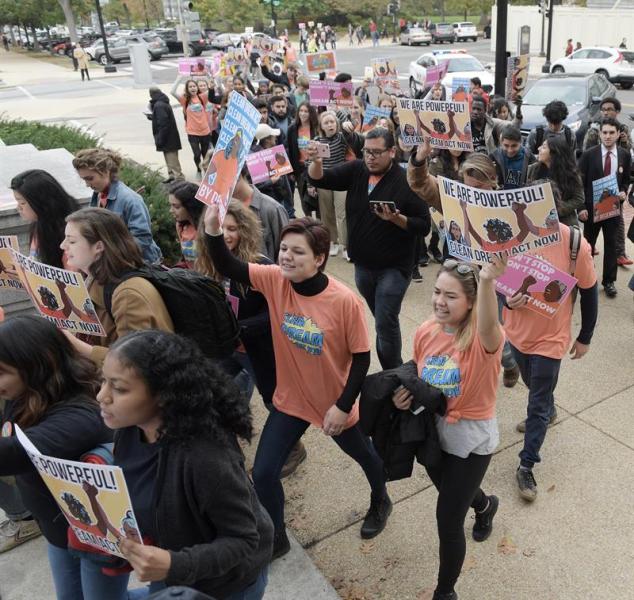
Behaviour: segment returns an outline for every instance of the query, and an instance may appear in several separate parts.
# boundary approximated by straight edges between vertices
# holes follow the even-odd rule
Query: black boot
[[[375,537],[382,532],[392,511],[392,503],[386,491],[378,500],[373,495],[371,498],[371,504],[361,527],[361,537],[364,539],[370,539]]]
[[[458,600],[458,596],[456,592],[454,591],[447,593],[440,593],[436,591],[435,590],[432,600]]]
[[[280,531],[276,531],[274,535],[272,561],[285,555],[290,551],[290,542],[287,536],[285,528]]]

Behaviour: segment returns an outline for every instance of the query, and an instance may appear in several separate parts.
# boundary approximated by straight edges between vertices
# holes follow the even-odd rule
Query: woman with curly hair
[[[267,581],[267,567],[271,556],[273,529],[270,519],[260,504],[246,472],[238,438],[250,442],[253,431],[248,406],[232,381],[204,356],[194,342],[173,334],[153,330],[134,332],[117,341],[108,352],[102,368],[102,386],[97,397],[105,425],[118,431],[115,436],[115,463],[122,468],[128,485],[132,506],[145,544],[124,537],[121,542],[121,549],[140,580],[151,582],[148,590],[130,591],[130,598],[138,598],[171,585],[186,585],[211,596],[231,600],[261,600]]]
[[[0,439],[0,476],[14,475],[23,501],[40,527],[47,542],[48,559],[58,600],[85,598],[93,600],[127,600],[128,574],[109,576],[102,573],[102,567],[115,566],[102,555],[93,562],[98,553],[85,547],[77,540],[61,510],[15,435],[15,425],[19,426],[37,449],[45,455],[76,461],[99,445],[111,442],[112,436],[101,420],[96,399],[98,388],[98,373],[94,364],[76,352],[65,335],[46,319],[32,316],[16,316],[0,324],[0,397],[7,400],[0,417],[2,432]],[[93,524],[89,514],[82,516],[89,519],[88,525]],[[81,546],[82,553],[75,552]]]
[[[514,120],[514,116],[509,102],[505,98],[501,97],[497,97],[492,100],[490,106],[489,113],[491,117],[499,119],[510,122]]]

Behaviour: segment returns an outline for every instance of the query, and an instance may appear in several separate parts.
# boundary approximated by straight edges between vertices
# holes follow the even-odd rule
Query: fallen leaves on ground
[[[509,555],[517,553],[517,547],[509,536],[504,536],[499,540],[497,547],[498,553],[505,555]]]
[[[555,490],[556,486],[555,484],[554,484],[550,486],[547,490],[548,493],[553,492]]]
[[[374,541],[363,541],[360,546],[359,549],[361,553],[366,555],[371,553],[375,549],[375,545],[376,545]]]
[[[534,548],[527,548],[522,551],[522,554],[527,557],[532,557],[535,555],[536,551],[536,549]]]
[[[466,557],[463,563],[462,572],[467,572],[473,570],[477,565],[477,561],[475,557],[470,555]]]

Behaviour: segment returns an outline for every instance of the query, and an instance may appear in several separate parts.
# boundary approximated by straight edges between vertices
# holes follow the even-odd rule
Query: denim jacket
[[[151,264],[157,264],[161,262],[162,258],[161,250],[154,241],[152,235],[150,215],[147,207],[141,196],[122,182],[115,179],[110,185],[107,201],[105,208],[121,216],[128,229],[140,246],[144,259]],[[98,193],[94,192],[91,199],[90,207],[99,207]]]

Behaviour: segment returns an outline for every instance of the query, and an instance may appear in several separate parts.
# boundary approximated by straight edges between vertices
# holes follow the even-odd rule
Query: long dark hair
[[[458,169],[456,170],[453,165],[453,158],[449,150],[445,149],[438,150],[437,156],[442,166],[443,176],[453,180],[462,181],[462,177],[460,174],[460,168],[469,155],[468,151],[463,153],[457,157],[458,163]]]
[[[15,422],[23,429],[30,427],[38,423],[49,408],[56,404],[83,396],[87,402],[96,404],[96,395],[99,388],[97,368],[91,360],[80,355],[61,331],[54,325],[44,318],[32,316],[17,316],[0,323],[0,362],[17,369],[26,389],[21,398],[13,398],[16,402]]]
[[[541,177],[547,177],[553,181],[558,187],[561,194],[562,201],[569,200],[582,186],[580,174],[575,160],[573,151],[570,149],[564,135],[560,136],[552,136],[543,143],[547,143],[551,158],[550,163],[550,168],[541,165],[538,169],[538,175]]]
[[[57,180],[46,171],[38,169],[24,171],[13,178],[10,183],[10,188],[22,195],[37,216],[37,220],[30,225],[30,241],[36,240],[38,260],[46,264],[61,268],[63,252],[59,246],[64,238],[65,220],[67,215],[79,209],[79,204],[76,199],[69,195]]]
[[[294,123],[298,131],[302,124],[299,115],[300,108],[305,107],[308,109],[309,115],[309,119],[310,137],[311,139],[315,137],[319,134],[319,120],[317,111],[315,107],[310,104],[311,103],[306,101],[301,103],[297,108],[297,110]]]
[[[230,378],[203,355],[195,343],[178,335],[157,330],[133,331],[117,341],[110,347],[109,355],[113,355],[124,366],[133,369],[144,381],[160,409],[162,422],[159,432],[160,439],[181,444],[202,437],[211,437],[225,441],[236,435],[250,442],[253,432],[252,421],[248,403]]]
[[[205,205],[195,198],[199,185],[185,181],[177,181],[170,186],[168,192],[176,198],[187,212],[191,219],[191,224],[197,229],[199,221]]]

